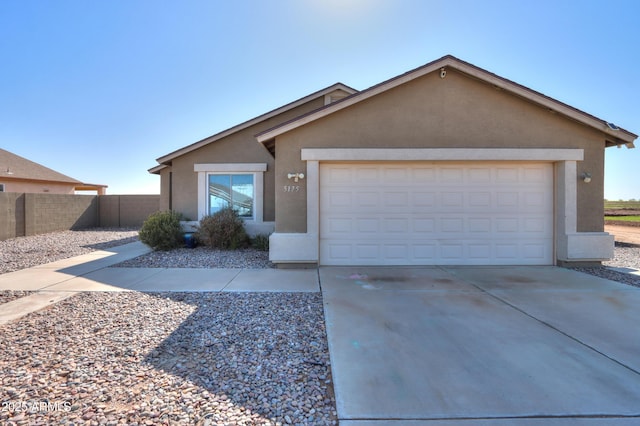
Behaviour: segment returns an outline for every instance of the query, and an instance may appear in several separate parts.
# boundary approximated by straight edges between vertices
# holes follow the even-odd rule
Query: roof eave
[[[153,174],[160,174],[161,171],[169,166],[164,164],[160,164],[160,165],[148,169],[148,173]]]
[[[436,71],[450,67],[493,86],[511,93],[586,125],[596,129],[625,144],[631,144],[638,136],[622,128],[614,130],[608,126],[607,122],[533,90],[451,56],[447,56],[362,91],[330,106],[280,125],[256,135],[257,140],[261,143],[266,143],[274,140],[277,136],[343,109],[410,81]]]
[[[169,165],[174,158],[181,156],[208,144],[225,137],[280,114],[304,104],[312,100],[336,90],[342,90],[352,94],[357,92],[357,90],[339,82],[299,99],[242,123],[206,138],[161,157],[156,160],[159,164]]]

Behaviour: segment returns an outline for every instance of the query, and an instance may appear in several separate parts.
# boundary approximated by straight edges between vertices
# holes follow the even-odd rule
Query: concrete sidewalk
[[[149,268],[120,268],[112,266],[129,259],[148,253],[150,249],[139,241],[129,244],[57,261],[51,263],[0,275],[0,290],[15,290],[34,291],[34,294],[3,304],[0,314],[0,325],[62,300],[76,293],[89,291],[196,292],[319,292],[318,270],[238,269]]]

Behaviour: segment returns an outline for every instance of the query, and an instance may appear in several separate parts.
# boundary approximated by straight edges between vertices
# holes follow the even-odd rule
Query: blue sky
[[[4,0],[0,2],[0,147],[80,180],[109,185],[109,194],[159,193],[159,177],[147,174],[156,158],[339,81],[361,90],[448,54],[515,81],[631,131],[640,134],[640,3],[635,0],[438,1],[432,0],[192,0],[170,1],[123,0],[95,1]],[[610,200],[640,198],[640,142],[637,149],[607,149],[604,196]]]

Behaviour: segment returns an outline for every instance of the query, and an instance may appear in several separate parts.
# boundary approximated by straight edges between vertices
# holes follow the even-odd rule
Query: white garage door
[[[553,169],[550,163],[473,162],[383,163],[320,163],[320,264],[329,265],[512,265],[517,264],[544,265],[553,264]]]

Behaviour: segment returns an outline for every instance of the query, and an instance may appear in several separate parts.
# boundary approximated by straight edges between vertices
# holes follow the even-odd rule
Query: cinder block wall
[[[19,193],[10,193],[0,192],[0,241],[7,239],[25,235],[24,204],[25,194]]]
[[[46,194],[26,193],[25,198],[25,235],[27,236],[63,230],[96,227],[98,216],[98,197],[89,195]]]
[[[160,195],[105,195],[99,197],[100,206],[99,223],[101,227],[136,227],[141,226],[145,219],[151,214],[160,209]]]
[[[139,227],[150,214],[159,210],[160,202],[160,195],[106,195],[102,196],[34,193],[4,193],[0,194],[0,240],[64,230],[97,227]]]

